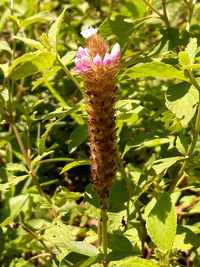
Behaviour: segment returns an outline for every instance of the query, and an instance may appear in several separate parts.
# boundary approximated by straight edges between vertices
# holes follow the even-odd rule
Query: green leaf
[[[85,160],[81,159],[83,160],[77,160],[73,162],[69,163],[65,165],[60,173],[61,174],[75,167],[85,165],[90,165],[90,164],[89,160]]]
[[[25,165],[18,163],[8,163],[6,166],[7,171],[12,172],[25,172],[27,173],[28,171]]]
[[[9,199],[10,214],[11,215],[9,216],[14,218],[19,215],[19,214],[29,199],[29,196],[27,195],[20,195],[13,197]]]
[[[0,51],[3,50],[8,51],[6,52],[12,53],[12,50],[7,42],[3,40],[0,40]]]
[[[20,57],[16,58],[9,68],[8,71],[9,75],[10,75],[14,68],[21,63],[22,63],[32,60],[37,54],[37,52],[32,52],[34,53],[28,53]]]
[[[87,208],[87,214],[92,217],[99,218],[100,218],[100,206],[99,199],[97,194],[94,190],[92,185],[90,183],[86,188],[84,194],[84,203],[86,204]]]
[[[49,70],[47,70],[43,73],[41,78],[40,78],[35,81],[33,81],[33,84],[32,91],[36,89],[37,87],[43,83],[44,83],[51,77],[57,73],[61,68],[60,66],[55,66],[53,67]]]
[[[115,267],[113,266],[120,267],[158,267],[160,266],[159,262],[158,262],[154,260],[148,260],[137,257],[135,257],[125,260],[118,261],[114,262],[111,263],[115,264],[111,266]]]
[[[0,223],[0,227],[4,227],[8,225],[8,224],[14,220],[14,217],[9,217],[11,216],[8,217],[3,221]]]
[[[125,122],[136,122],[141,116],[145,111],[145,108],[139,104],[141,103],[139,102],[141,101],[128,99],[129,100],[121,100],[117,102],[115,106],[117,111],[117,119],[118,123],[120,121],[124,123]]]
[[[167,169],[178,161],[185,159],[185,157],[181,156],[176,156],[178,157],[173,157],[160,159],[155,161],[154,162],[152,167],[156,173],[158,175],[167,170]]]
[[[189,81],[189,78],[186,77],[183,70],[179,70],[174,67],[174,66],[160,62],[155,62],[146,63],[139,66],[135,66],[130,68],[120,75],[118,77],[119,80],[128,79],[133,79],[141,77],[147,77],[151,76],[154,77],[159,77],[174,78],[182,80]]]
[[[135,148],[140,149],[138,148],[150,147],[154,147],[159,146],[163,144],[169,143],[169,138],[164,138],[160,137],[157,135],[149,133],[142,133],[135,137],[134,137],[133,141],[128,141],[125,147],[122,157],[126,156],[125,155],[130,149]]]
[[[182,66],[189,65],[190,63],[190,57],[188,53],[184,51],[181,51],[181,53],[180,51],[178,55],[179,59],[179,64]]]
[[[158,248],[162,250],[169,252],[167,253],[169,254],[174,242],[174,240],[176,233],[176,214],[175,209],[172,203],[170,196],[167,192],[164,192],[160,197],[154,207],[151,211],[146,221],[147,231],[152,240],[157,247]]]
[[[60,207],[66,203],[66,201],[75,201],[79,199],[83,196],[83,194],[78,192],[70,192],[67,188],[59,186],[60,187],[57,187],[53,197],[54,201],[56,206]]]
[[[49,224],[42,237],[44,239],[52,244],[55,244],[63,241],[64,240],[67,242],[72,241],[76,235],[79,229],[76,227],[69,225],[67,225],[63,223],[59,220],[55,221],[53,222],[55,223]]]
[[[39,42],[35,40],[19,36],[14,36],[14,39],[16,39],[25,43],[26,44],[35,48],[38,50],[44,51],[45,49],[43,45]]]
[[[24,63],[18,67],[11,73],[11,77],[16,80],[21,78],[29,76],[36,73],[52,67],[56,59],[56,55],[50,52],[41,52],[37,54],[27,62]]]
[[[56,18],[55,17],[53,14],[46,11],[42,12],[41,12],[34,15],[25,19],[26,20],[21,21],[21,27],[25,27],[34,23],[46,21],[52,21]]]
[[[61,25],[65,12],[67,8],[65,8],[62,12],[61,14],[53,24],[50,29],[48,33],[48,35],[49,43],[53,51],[56,52],[57,50],[56,45],[57,47],[57,39],[58,35]]]
[[[54,122],[49,124],[45,132],[41,137],[39,141],[39,147],[38,145],[39,149],[39,155],[41,155],[45,153],[47,149],[45,143],[48,135],[51,130],[60,120],[59,118],[58,120],[54,121]]]
[[[100,26],[99,29],[100,34],[106,39],[110,36],[112,35],[116,35],[118,37],[118,41],[121,46],[123,46],[135,29],[135,27],[143,23],[147,20],[151,18],[150,16],[136,19],[131,23],[126,21],[127,17],[122,16],[117,14],[114,18],[114,19],[107,17]]]
[[[70,140],[71,141],[68,148],[70,154],[74,152],[78,147],[81,144],[88,138],[87,126],[85,125],[81,125],[78,127],[71,133]]]
[[[197,50],[197,39],[195,38],[191,38],[191,39],[190,41],[186,47],[185,52],[187,52],[190,58],[190,63],[188,64],[193,64],[195,59],[195,54]]]
[[[68,110],[66,110],[61,107],[57,108],[55,111],[48,113],[50,114],[43,115],[38,117],[37,120],[43,120],[43,121],[47,120],[51,120],[56,118],[60,119],[64,119],[67,116],[74,111],[74,108],[72,108]]]
[[[53,153],[53,150],[49,150],[51,151],[44,152],[43,154],[37,156],[32,160],[31,164],[31,168],[34,169],[36,165],[37,165],[39,161],[52,153]]]
[[[183,82],[169,87],[166,93],[166,105],[169,110],[179,119],[181,120],[182,127],[186,127],[193,117],[195,115],[197,107],[198,102],[199,94],[198,90],[193,86],[192,86],[188,83]]]
[[[14,185],[16,185],[25,179],[29,176],[28,174],[24,175],[16,176],[12,174],[12,173],[8,171],[4,168],[0,168],[0,179],[2,179],[2,180],[7,182],[4,183],[0,183],[0,189],[1,191],[5,191],[9,190],[10,187]],[[25,171],[23,166],[22,172]]]
[[[61,58],[61,60],[62,64],[67,65],[71,63],[75,56],[77,52],[78,51],[70,51],[66,53],[66,55]]]
[[[71,251],[81,254],[86,255],[91,257],[100,254],[99,250],[94,246],[83,241],[74,241],[70,242],[61,242],[56,244],[61,247],[66,248]]]
[[[195,247],[197,247],[198,248],[200,244],[200,237],[191,230],[188,228],[184,226],[178,225],[177,227],[177,231],[174,242],[173,247],[173,249],[181,250],[184,251],[189,250]]]

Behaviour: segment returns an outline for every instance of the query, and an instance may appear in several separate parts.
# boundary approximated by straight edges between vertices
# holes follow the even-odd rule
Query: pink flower
[[[79,47],[76,55],[75,62],[76,66],[74,68],[75,71],[80,72],[84,72],[89,70],[92,68],[97,68],[101,66],[107,67],[108,66],[118,61],[120,57],[120,46],[117,42],[112,49],[109,55],[108,51],[103,58],[97,53],[96,56],[92,57],[91,58],[90,51],[88,51],[88,48]],[[90,30],[94,30],[92,27]]]

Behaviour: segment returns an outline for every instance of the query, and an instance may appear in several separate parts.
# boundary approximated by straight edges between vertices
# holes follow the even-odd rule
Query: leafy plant
[[[200,31],[199,24],[200,5],[198,1],[187,0],[181,1],[167,0],[81,1],[38,1],[32,0],[16,1],[0,0],[0,23],[0,208],[0,263],[1,267],[66,266],[166,266],[199,266],[200,262],[199,212],[200,214],[199,195],[200,183],[199,179],[200,87],[200,63]],[[116,135],[115,150],[111,150],[116,159],[116,176],[112,184],[106,180],[103,188],[109,189],[109,195],[104,198],[96,186],[93,187],[90,181],[90,166],[94,168],[96,158],[90,161],[89,145],[93,142],[88,137],[86,94],[83,75],[78,75],[74,68],[78,47],[85,47],[86,43],[80,32],[90,26],[97,28],[99,35],[106,39],[112,49],[115,43],[120,44],[121,56],[114,82],[117,88],[117,98],[115,102],[108,96],[106,103],[114,104],[115,111],[116,129],[112,128]],[[89,114],[90,120],[104,116],[95,103],[89,103],[98,112]],[[96,77],[90,76],[89,83],[93,79],[95,85],[101,74],[97,67]],[[108,173],[114,166],[98,169],[98,173]],[[107,91],[102,94],[101,98],[116,88],[108,86],[113,77],[108,82]],[[92,137],[102,137],[106,133],[94,131]],[[109,155],[98,166],[107,166]],[[112,117],[107,112],[105,125]],[[102,213],[102,204],[106,199],[106,208]],[[100,238],[103,226],[103,242]],[[99,154],[93,151],[93,155]]]

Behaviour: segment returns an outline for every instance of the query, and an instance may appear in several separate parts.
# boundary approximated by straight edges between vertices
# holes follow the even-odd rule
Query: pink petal
[[[111,60],[111,61],[116,60],[120,58],[120,46],[117,42],[112,49],[110,54]]]
[[[109,53],[106,53],[103,61],[103,64],[106,66],[110,65],[111,61],[111,57]]]
[[[84,48],[80,46],[78,49],[78,51],[76,57],[81,58],[83,56],[88,56],[89,54],[88,55],[88,50],[86,47],[84,50]]]
[[[93,59],[93,61],[94,65],[99,66],[103,65],[102,64],[102,59],[98,53]]]

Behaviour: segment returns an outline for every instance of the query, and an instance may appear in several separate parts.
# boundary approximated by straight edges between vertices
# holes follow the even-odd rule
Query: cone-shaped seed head
[[[88,37],[86,48],[79,47],[75,61],[76,65],[74,68],[84,78],[85,84],[86,100],[88,116],[88,128],[90,139],[90,153],[91,169],[92,183],[99,196],[101,203],[105,203],[105,199],[109,198],[109,190],[115,177],[115,172],[116,166],[115,162],[116,156],[116,151],[115,147],[116,135],[114,109],[114,104],[116,96],[116,88],[113,81],[114,78],[119,69],[120,48],[118,44],[115,44],[110,54],[108,50],[109,48],[107,42],[99,35],[96,33]]]

